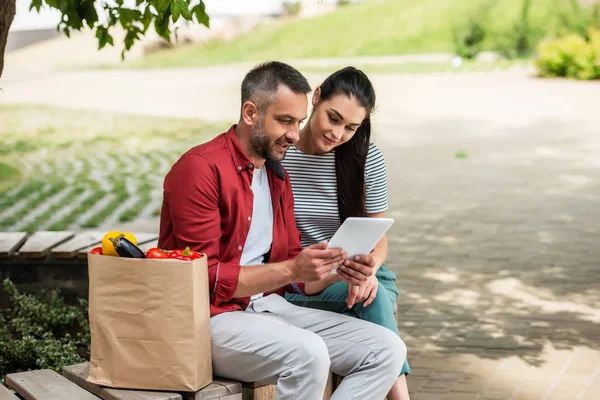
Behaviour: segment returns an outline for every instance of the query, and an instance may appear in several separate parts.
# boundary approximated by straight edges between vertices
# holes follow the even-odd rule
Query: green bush
[[[540,76],[547,77],[565,77],[582,80],[600,79],[600,30],[590,29],[588,33],[589,41],[577,34],[570,34],[562,38],[551,40],[545,40],[538,45],[536,63]]]
[[[561,36],[564,36],[570,33],[578,34],[588,40],[590,39],[589,34],[590,28],[600,29],[600,3],[596,3],[589,7],[585,7],[580,4],[579,0],[562,0],[562,1],[557,8],[557,12],[559,24],[557,33]]]
[[[289,1],[285,1],[283,5],[285,14],[287,15],[294,16],[298,15],[301,10],[302,4],[300,1],[294,0],[287,0]]]
[[[58,290],[38,296],[20,293],[9,279],[4,279],[4,289],[10,298],[10,308],[0,313],[0,378],[9,373],[37,369],[47,368],[60,372],[64,366],[82,361],[89,358],[89,345],[90,339],[89,324],[87,317],[87,301],[81,300],[79,306],[66,305]]]
[[[474,59],[481,50],[482,45],[486,35],[485,25],[473,18],[465,27],[460,28],[456,27],[454,28],[453,37],[454,50],[455,54],[466,59]]]
[[[509,30],[500,34],[497,41],[497,47],[499,51],[505,58],[512,59],[528,57],[533,54],[537,41],[543,37],[541,30],[533,26],[530,20],[531,9],[532,5],[532,0],[523,0],[519,19],[513,24]]]
[[[474,59],[482,49],[485,40],[488,35],[487,28],[489,13],[492,7],[496,4],[497,0],[488,0],[480,4],[464,24],[455,24],[452,29],[453,46],[455,54],[466,59]]]

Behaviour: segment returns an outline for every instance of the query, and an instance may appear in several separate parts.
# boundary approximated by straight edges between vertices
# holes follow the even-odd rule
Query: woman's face
[[[336,147],[350,140],[362,123],[367,115],[367,109],[361,106],[354,97],[349,97],[344,94],[338,94],[327,100],[320,101],[320,88],[316,88],[313,97],[313,112],[310,122],[312,146],[318,153],[327,153],[331,151]]]

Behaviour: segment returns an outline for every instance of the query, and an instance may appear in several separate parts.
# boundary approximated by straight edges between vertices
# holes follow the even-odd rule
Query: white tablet
[[[349,258],[363,254],[369,254],[380,240],[390,228],[395,221],[391,218],[350,217],[346,219],[328,243],[328,248],[341,248],[347,253]],[[331,272],[336,274],[336,268]]]

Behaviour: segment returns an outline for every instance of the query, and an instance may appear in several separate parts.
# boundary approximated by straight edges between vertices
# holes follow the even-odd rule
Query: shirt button
[[[253,186],[252,185],[248,187],[250,188],[248,189],[253,190]]]
[[[250,215],[248,218],[248,221],[252,220],[251,219]]]
[[[242,250],[242,246],[238,246],[238,250],[242,251],[240,250]]]
[[[253,168],[253,164],[249,164],[248,168],[249,166],[249,168]]]
[[[240,170],[241,170],[241,166],[238,166],[237,169]]]

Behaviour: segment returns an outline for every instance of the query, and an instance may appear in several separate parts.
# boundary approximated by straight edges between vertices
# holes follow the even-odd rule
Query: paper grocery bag
[[[114,388],[180,391],[196,391],[212,382],[212,374],[208,277],[206,256],[191,262],[167,259],[137,259],[95,255],[89,254],[88,258],[89,280],[89,314],[91,333],[91,353],[89,382]]]

